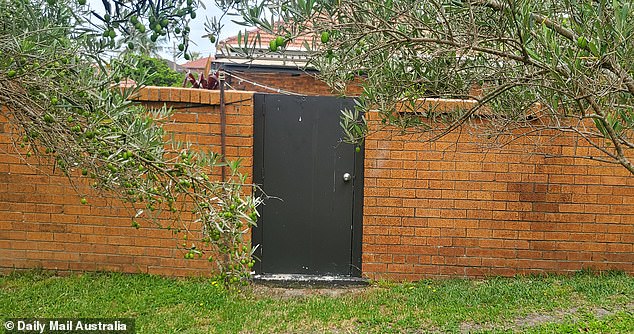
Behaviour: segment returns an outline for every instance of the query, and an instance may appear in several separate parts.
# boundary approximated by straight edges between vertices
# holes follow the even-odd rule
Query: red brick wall
[[[366,140],[363,239],[363,273],[371,278],[416,279],[432,276],[470,276],[509,275],[540,272],[566,272],[589,268],[602,270],[616,269],[634,273],[634,177],[622,167],[571,158],[547,158],[542,155],[530,155],[535,149],[528,139],[504,148],[485,150],[466,128],[435,143],[423,142],[417,136],[403,136],[389,127],[382,126],[375,114],[369,114],[370,135]],[[589,154],[589,148],[569,137],[559,139],[541,150],[553,154]]]
[[[317,79],[315,75],[308,73],[295,74],[279,72],[255,72],[231,71],[238,77],[265,86],[276,89],[280,89],[284,91],[306,95],[322,95],[320,96],[337,95],[322,81]],[[229,76],[228,82],[233,89],[240,90],[254,91],[272,94],[278,93],[275,90],[267,89],[236,78]],[[346,92],[346,96],[359,96],[362,90],[359,82],[355,82],[349,86]]]
[[[434,276],[476,276],[542,272],[566,272],[584,268],[634,270],[634,178],[621,167],[568,158],[551,158],[523,153],[534,149],[529,143],[519,141],[507,148],[485,150],[465,131],[448,136],[437,142],[425,143],[412,136],[401,136],[388,127],[383,128],[374,114],[368,114],[372,132],[366,143],[363,237],[363,274],[373,278],[412,279]],[[138,231],[130,226],[132,210],[111,198],[89,195],[90,205],[79,205],[79,196],[69,185],[66,178],[55,173],[46,161],[35,168],[27,165],[15,155],[10,140],[10,128],[5,119],[0,119],[0,268],[41,268],[65,270],[108,270],[176,275],[200,275],[208,273],[210,268],[206,260],[185,260],[177,245],[182,242],[168,231],[145,224]],[[149,105],[167,103],[175,108],[174,123],[167,125],[177,139],[193,142],[201,147],[220,151],[218,92],[169,88],[147,88],[138,99]],[[242,156],[244,172],[252,174],[253,101],[251,92],[227,92],[227,153],[230,160]],[[571,138],[562,138],[542,149],[554,154],[586,154],[589,148],[574,144]],[[28,162],[38,165],[32,157]]]
[[[29,167],[16,155],[10,140],[10,127],[3,115],[0,120],[0,268],[40,268],[60,270],[105,270],[173,275],[202,275],[210,273],[210,265],[205,259],[185,260],[182,252],[177,246],[183,240],[164,229],[160,229],[147,222],[138,230],[131,227],[131,220],[134,210],[115,199],[92,193],[88,196],[89,205],[80,205],[80,197],[70,185],[66,177],[52,171],[51,163],[30,158],[26,161],[38,167]],[[149,105],[162,105],[166,103],[174,108],[173,123],[166,125],[178,140],[188,141],[201,148],[220,152],[220,135],[219,93],[200,90],[150,87],[141,91],[139,100]],[[227,134],[227,156],[230,161],[242,156],[244,172],[251,174],[252,164],[253,129],[252,92],[226,92]],[[91,191],[80,182],[83,191]]]

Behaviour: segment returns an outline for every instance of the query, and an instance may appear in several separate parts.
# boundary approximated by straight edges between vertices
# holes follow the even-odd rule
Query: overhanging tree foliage
[[[137,209],[132,225],[138,228],[140,219],[146,218],[174,231],[188,233],[187,228],[193,220],[203,228],[203,239],[197,244],[188,243],[183,246],[186,258],[202,257],[205,251],[214,255],[208,259],[217,266],[227,282],[244,282],[253,265],[250,246],[243,245],[243,236],[257,219],[256,207],[260,200],[252,196],[250,186],[245,184],[246,177],[238,172],[238,163],[227,163],[231,171],[229,180],[215,181],[209,175],[226,162],[214,152],[198,152],[187,145],[170,141],[160,125],[171,114],[169,109],[149,110],[131,102],[130,98],[139,87],[122,89],[115,84],[129,66],[135,66],[132,56],[112,63],[106,55],[114,45],[115,31],[125,35],[132,28],[144,31],[144,22],[154,22],[154,34],[168,34],[178,29],[181,37],[187,39],[185,16],[194,13],[193,1],[103,1],[107,14],[102,16],[88,10],[83,1],[46,0],[0,0],[0,105],[16,139],[16,148],[23,154],[54,162],[54,169],[63,172],[76,186],[81,178],[97,189],[110,192]],[[154,218],[172,213],[170,225]],[[144,84],[144,73],[137,73],[138,85]],[[82,197],[79,201],[83,204],[90,203],[90,198]],[[192,213],[191,217],[182,210]]]
[[[519,129],[529,130],[520,133],[552,135],[553,130],[571,134],[586,141],[598,150],[582,157],[621,165],[633,174],[634,81],[632,77],[634,62],[634,5],[628,0],[573,0],[551,1],[511,0],[432,0],[428,1],[374,0],[365,1],[266,0],[240,2],[245,24],[256,25],[286,38],[293,38],[304,35],[314,36],[314,43],[307,45],[312,53],[312,63],[321,71],[321,75],[334,89],[341,89],[359,74],[366,76],[359,110],[378,110],[385,123],[401,126],[404,131],[429,134],[428,139],[438,138],[468,122],[486,117],[488,126],[478,130],[489,138],[503,138]],[[422,107],[424,99],[431,97],[471,99],[478,101],[472,108],[449,113]],[[351,113],[343,120],[354,142],[364,135]]]

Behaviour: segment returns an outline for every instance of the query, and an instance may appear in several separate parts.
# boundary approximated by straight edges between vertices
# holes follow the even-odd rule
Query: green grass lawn
[[[145,275],[105,274],[84,274],[61,277],[46,272],[28,271],[0,277],[0,318],[15,317],[125,317],[136,318],[137,333],[443,333],[587,333],[634,333],[634,277],[618,273],[596,274],[586,272],[567,277],[559,276],[507,278],[494,278],[486,280],[432,280],[400,284],[380,282],[364,289],[338,290],[305,289],[291,290],[250,286],[240,292],[226,290],[209,279],[176,279]]]

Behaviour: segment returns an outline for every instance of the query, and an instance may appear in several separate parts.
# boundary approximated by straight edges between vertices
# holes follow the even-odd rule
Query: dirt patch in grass
[[[366,293],[376,288],[371,286],[361,287],[341,287],[331,288],[319,287],[313,288],[309,287],[297,288],[292,288],[274,287],[262,285],[254,285],[251,290],[254,296],[259,297],[269,297],[279,299],[285,299],[302,298],[316,296],[322,296],[335,298],[345,296],[354,296]]]
[[[502,330],[506,331],[510,330],[517,331],[526,328],[534,327],[550,323],[562,323],[568,319],[580,319],[582,314],[591,314],[598,319],[615,314],[621,311],[634,311],[634,303],[629,303],[623,306],[609,309],[598,307],[587,309],[580,307],[575,307],[568,309],[558,310],[554,310],[548,313],[532,313],[528,315],[514,319],[507,323],[499,325],[489,324],[476,324],[472,322],[465,322],[460,327],[460,333],[466,333],[494,330]]]

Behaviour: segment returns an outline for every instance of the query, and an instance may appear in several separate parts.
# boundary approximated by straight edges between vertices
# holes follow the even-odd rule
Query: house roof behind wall
[[[209,56],[209,57],[205,57],[185,63],[181,65],[180,66],[185,69],[188,70],[195,72],[204,70],[209,59],[211,57],[211,61],[215,61],[213,56]]]
[[[269,42],[277,37],[277,35],[271,33],[260,29],[252,29],[247,31],[250,41],[259,33],[262,48],[268,49],[269,45]],[[287,43],[286,50],[306,51],[304,43],[308,43],[308,45],[312,45],[313,41],[312,36],[300,36],[302,37],[297,37]],[[229,37],[224,40],[219,42],[219,45],[225,45],[238,46],[238,35]],[[242,32],[242,37],[243,39],[242,44],[244,44],[244,34],[246,33]]]
[[[242,33],[240,43],[238,40],[238,35],[230,37],[220,42],[219,41],[216,57],[214,63],[219,64],[228,64],[239,65],[242,67],[254,66],[259,67],[271,67],[302,70],[312,70],[314,68],[308,64],[308,60],[309,52],[306,47],[307,44],[312,47],[314,41],[312,36],[304,36],[295,38],[287,43],[282,52],[277,51],[272,53],[269,49],[269,42],[278,36],[260,29],[252,29]],[[245,48],[245,35],[247,36],[248,42],[249,57],[239,49]],[[259,40],[255,39],[259,33]]]

